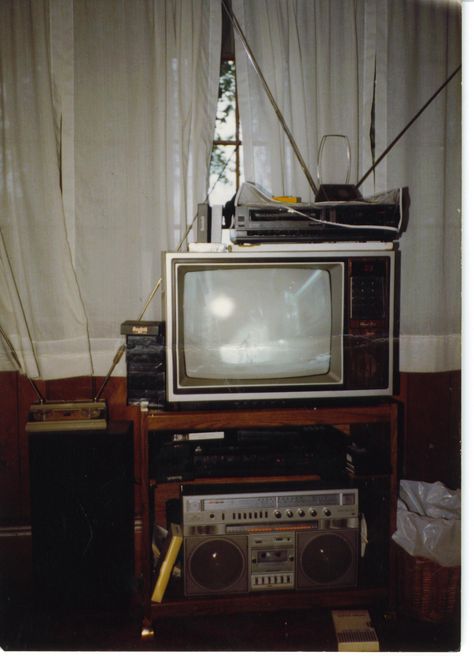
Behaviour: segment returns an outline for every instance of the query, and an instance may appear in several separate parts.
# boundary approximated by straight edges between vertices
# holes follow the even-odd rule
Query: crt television
[[[164,310],[166,322],[166,397],[169,404],[196,404],[343,398],[382,397],[392,395],[394,370],[394,286],[395,252],[387,249],[339,248],[335,245],[333,250],[325,251],[310,248],[279,251],[261,251],[250,248],[220,253],[194,252],[165,254],[165,280]]]

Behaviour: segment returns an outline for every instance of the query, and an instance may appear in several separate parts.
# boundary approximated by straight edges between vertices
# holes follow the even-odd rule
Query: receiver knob
[[[330,510],[326,508],[325,508],[323,512],[326,517],[330,517],[332,513],[331,514],[331,510]]]
[[[279,510],[275,510],[277,511],[274,511],[274,516],[279,519],[282,515],[280,511]]]

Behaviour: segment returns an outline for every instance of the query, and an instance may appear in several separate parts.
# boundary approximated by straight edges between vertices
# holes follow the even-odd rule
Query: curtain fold
[[[107,373],[120,342],[120,322],[137,317],[161,273],[161,253],[178,245],[207,191],[207,175],[216,111],[220,62],[221,12],[219,0],[29,0],[1,2],[2,41],[1,46],[2,130],[1,159],[3,181],[1,226],[41,367],[42,378]],[[22,356],[31,344],[18,325],[14,283],[0,291],[2,322]],[[158,293],[146,317],[160,318],[161,305]],[[2,277],[13,276],[2,259]],[[8,369],[8,359],[4,356],[1,366]],[[114,374],[124,374],[123,363]]]
[[[0,289],[1,324],[17,351],[25,369],[33,376],[51,377],[57,373],[70,372],[88,373],[91,369],[85,310],[80,296],[65,225],[61,191],[60,142],[60,117],[56,111],[54,100],[54,84],[51,67],[50,17],[48,1],[37,0],[33,2],[1,2],[0,8],[1,117],[0,121],[1,143],[1,176],[2,186],[0,199],[2,244],[0,265],[5,286]]]
[[[353,150],[351,181],[355,184],[461,61],[460,8],[456,3],[437,0],[364,0],[290,0],[286,1],[234,0],[233,4],[238,20],[310,171],[316,173],[318,143],[325,134],[342,134],[348,136]],[[411,201],[408,228],[401,240],[400,368],[404,371],[443,371],[460,369],[460,251],[461,229],[460,204],[461,160],[460,120],[460,79],[459,75],[407,132],[361,187],[365,196],[397,187],[409,187]],[[298,194],[306,202],[313,197],[284,133],[239,40],[236,35],[237,67],[246,177],[274,194]],[[333,138],[331,150],[322,160],[322,182],[340,182],[345,180],[346,166]]]

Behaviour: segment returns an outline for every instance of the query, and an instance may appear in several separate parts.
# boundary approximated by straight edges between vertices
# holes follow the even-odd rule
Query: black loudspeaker
[[[33,574],[35,591],[40,600],[55,605],[86,608],[113,608],[125,606],[129,603],[133,585],[134,568],[133,439],[132,423],[128,422],[109,422],[106,430],[37,432],[29,434]]]
[[[234,536],[201,536],[184,538],[185,572],[185,595],[243,593],[248,591],[247,546],[248,540],[246,535],[238,535]]]
[[[347,528],[339,530],[333,529],[302,532],[297,532],[297,550],[296,589],[318,589],[353,586],[357,585],[357,578],[359,530]]]

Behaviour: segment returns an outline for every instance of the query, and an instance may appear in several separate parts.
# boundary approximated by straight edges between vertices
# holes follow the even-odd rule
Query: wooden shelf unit
[[[316,425],[324,425],[349,428],[355,424],[385,424],[388,434],[388,447],[391,466],[390,473],[381,476],[377,474],[350,479],[353,486],[368,480],[385,480],[388,494],[389,519],[387,525],[390,536],[396,529],[396,506],[398,490],[397,471],[398,445],[398,404],[395,400],[371,405],[349,405],[339,406],[249,409],[244,408],[206,411],[161,411],[153,413],[142,411],[140,417],[140,427],[139,468],[143,527],[141,553],[141,563],[143,567],[144,597],[144,636],[151,632],[153,621],[161,617],[226,613],[237,611],[262,611],[305,608],[315,606],[332,608],[337,607],[364,606],[385,601],[389,609],[394,603],[394,557],[390,541],[387,537],[388,565],[389,574],[386,585],[364,586],[341,590],[287,591],[195,598],[184,598],[171,583],[162,604],[151,603],[152,579],[152,560],[151,553],[152,531],[152,507],[150,493],[156,489],[158,499],[162,497],[163,509],[165,500],[173,490],[178,493],[180,484],[175,483],[157,484],[150,481],[149,466],[149,432],[155,431],[180,433],[220,430],[260,428],[292,428]],[[272,484],[298,480],[295,475],[287,476],[194,480],[193,483],[266,482]],[[301,480],[310,479],[302,475]],[[317,479],[316,473],[310,480]]]

